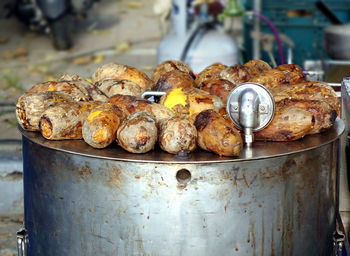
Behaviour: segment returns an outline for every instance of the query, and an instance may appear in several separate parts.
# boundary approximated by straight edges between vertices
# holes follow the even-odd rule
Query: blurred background
[[[63,73],[77,74],[88,79],[98,67],[110,62],[117,62],[133,66],[149,74],[158,63],[170,59],[181,60],[189,64],[196,74],[212,63],[219,62],[228,65],[240,64],[252,59],[263,59],[273,66],[285,63],[294,63],[302,66],[309,79],[338,83],[346,76],[350,75],[350,23],[350,0],[326,0],[322,1],[306,0],[296,1],[256,0],[138,0],[134,1],[124,0],[0,0],[0,176],[0,255],[15,255],[16,242],[15,235],[22,222],[22,178],[21,145],[14,109],[17,98],[33,85],[39,82],[58,79]],[[341,198],[341,211],[350,212],[349,197]]]

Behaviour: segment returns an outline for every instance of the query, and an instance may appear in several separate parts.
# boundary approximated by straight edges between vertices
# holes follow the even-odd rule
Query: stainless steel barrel
[[[238,158],[221,157],[199,150],[186,158],[177,157],[157,150],[141,155],[130,154],[115,146],[102,150],[93,149],[81,141],[47,141],[38,134],[22,131],[23,138],[25,210],[24,226],[27,232],[27,252],[29,256],[50,255],[76,256],[81,255],[184,255],[188,256],[263,255],[330,255],[332,248],[332,234],[335,228],[337,160],[338,138],[344,129],[343,121],[338,120],[332,129],[321,134],[308,136],[299,141],[282,143],[255,142],[252,149],[244,149]]]

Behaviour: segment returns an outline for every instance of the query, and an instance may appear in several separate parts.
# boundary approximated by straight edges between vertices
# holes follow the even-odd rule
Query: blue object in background
[[[315,0],[289,1],[262,0],[262,13],[271,19],[278,28],[280,33],[286,35],[294,42],[295,46],[293,50],[293,63],[297,64],[302,66],[305,60],[325,59],[329,58],[324,50],[324,36],[323,31],[326,26],[332,25],[324,15],[317,9]],[[350,22],[350,0],[329,0],[323,1],[344,24]],[[246,59],[253,59],[252,40],[251,33],[253,30],[253,21],[246,18],[244,26],[244,44],[246,52]],[[246,10],[253,10],[253,0],[244,1]],[[271,34],[270,30],[264,22],[261,22],[261,32]],[[262,59],[270,63],[267,53],[262,51]],[[274,52],[275,59],[278,60],[278,55],[275,47]],[[284,54],[287,55],[287,48],[284,43]]]

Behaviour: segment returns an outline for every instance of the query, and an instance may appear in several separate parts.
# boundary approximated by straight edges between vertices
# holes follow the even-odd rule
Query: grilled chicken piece
[[[128,117],[122,124],[119,128],[117,132],[117,141],[120,146],[125,150],[132,153],[145,153],[153,149],[155,145],[157,138],[157,129],[156,122],[153,116],[146,112],[136,112]]]
[[[106,96],[111,97],[117,94],[134,96],[141,97],[141,96],[144,91],[144,89],[134,82],[126,80],[116,81],[118,80],[111,79],[107,79],[96,83],[96,87],[100,89]]]
[[[264,129],[259,131],[254,134],[255,140],[272,141],[290,141],[297,140],[302,138],[310,132],[314,124],[313,117],[311,113],[306,110],[298,108],[291,106],[277,106],[275,114],[271,123]]]
[[[162,122],[162,121],[171,117],[175,115],[174,114],[171,110],[160,104],[150,102],[141,98],[136,97],[127,95],[121,95],[117,94],[119,95],[115,95],[109,99],[109,102],[121,109],[126,115],[127,116],[136,112],[145,111],[152,115],[153,115],[157,122],[158,123]]]
[[[104,65],[96,70],[92,77],[94,83],[109,79],[113,79],[117,81],[126,80],[132,81],[138,85],[145,90],[151,90],[154,86],[153,81],[143,72],[135,68],[126,65],[114,63],[110,63],[105,65]]]
[[[218,80],[209,80],[205,81],[201,84],[200,89],[208,92],[213,95],[219,96],[225,105],[227,103],[227,99],[230,93],[236,86],[236,85],[227,80],[222,79]]]
[[[253,77],[254,77],[263,73],[264,72],[269,70],[272,69],[270,65],[264,61],[260,60],[251,60],[244,64],[245,67],[248,67],[250,76]]]
[[[305,82],[305,77],[302,70],[299,66],[292,64],[285,64],[272,69],[266,71],[260,75],[253,77],[248,81],[253,82],[255,82],[261,84],[265,86],[269,89],[273,89],[276,87],[287,84],[294,84],[298,83]]]
[[[31,93],[27,93],[23,95],[17,100],[16,107],[16,116],[19,123],[23,129],[30,131],[39,131],[39,122],[41,117],[43,113],[47,108],[60,102],[73,102],[73,98],[67,94],[62,92],[57,92],[55,91],[51,92],[45,91],[47,92]]]
[[[216,63],[207,67],[202,71],[200,72],[195,80],[195,83],[199,86],[204,82],[208,80],[216,80],[221,78],[220,75],[221,71],[222,71],[227,68],[227,66],[220,63]]]
[[[205,150],[213,152],[221,156],[235,156],[239,155],[243,145],[242,139],[240,134],[238,130],[234,127],[233,123],[227,120],[214,110],[205,110],[197,115],[194,123],[197,129],[198,134],[198,138],[197,142],[200,147]]]
[[[184,152],[188,153],[193,151],[196,149],[197,131],[195,126],[189,120],[177,117],[172,118],[168,119],[160,125],[159,138],[159,144],[162,149],[167,152],[173,154],[177,154],[180,152]]]
[[[195,83],[194,80],[191,75],[185,72],[183,72],[179,70],[173,70],[168,72],[161,75],[158,80],[156,86],[156,91],[163,91],[165,92],[171,89],[177,88],[194,87],[195,87]]]
[[[90,102],[59,102],[47,108],[43,113],[40,119],[39,124],[40,130],[43,137],[50,140],[82,139],[82,126],[85,119],[91,109],[104,103],[101,102],[92,101]]]
[[[212,95],[205,91],[195,88],[188,87],[186,88],[176,88],[169,91],[161,98],[160,103],[166,107],[172,110],[176,116],[188,118],[192,118],[199,113],[204,110],[213,109],[217,111],[224,106],[223,102],[218,96]]]
[[[152,81],[156,84],[161,76],[168,72],[175,70],[181,71],[186,73],[190,75],[191,78],[195,78],[193,72],[189,66],[182,62],[173,60],[168,60],[170,61],[166,61],[158,65],[153,72]]]
[[[111,104],[104,104],[92,109],[83,124],[82,129],[82,135],[85,142],[91,146],[95,148],[104,148],[111,144],[116,138],[116,134],[119,127],[122,121],[124,116],[121,110]]]
[[[329,104],[333,110],[340,114],[340,103],[338,98],[333,88],[322,82],[316,82],[312,81],[308,82],[290,85],[286,85],[275,87],[271,91],[274,96],[275,101],[278,102],[287,98],[288,99],[313,100],[323,101]]]

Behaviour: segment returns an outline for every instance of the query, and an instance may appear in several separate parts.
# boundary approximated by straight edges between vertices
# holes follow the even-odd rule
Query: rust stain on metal
[[[274,227],[272,224],[271,242],[271,256],[276,256],[275,250],[274,233]]]
[[[287,180],[294,172],[295,174],[297,164],[296,163],[294,159],[290,159],[285,162],[281,168],[275,169],[269,167],[265,169],[262,169],[260,173],[262,180],[267,179],[274,183],[279,183]]]
[[[256,245],[255,228],[255,222],[252,220],[250,220],[249,224],[248,233],[248,237],[247,242],[250,243],[252,248],[254,249],[253,256],[256,256]]]
[[[238,203],[238,206],[247,206],[251,204],[251,202],[242,202]]]
[[[168,185],[164,182],[160,182],[159,180],[158,184],[161,186],[165,186],[168,187]]]
[[[121,188],[123,186],[122,177],[122,170],[120,168],[116,167],[111,167],[113,168],[109,168],[108,177],[108,179],[104,182],[108,185],[117,186],[115,187]]]
[[[244,170],[242,170],[238,167],[232,169],[233,180],[233,184],[236,186],[241,183],[245,185],[245,187],[250,188],[254,183],[257,179],[258,178],[258,174],[255,175],[251,177],[247,176],[249,177],[246,176]]]
[[[300,192],[296,192],[295,196],[295,200],[297,204],[298,220],[298,229],[300,229],[302,225],[303,215],[304,204],[300,194]]]
[[[79,171],[79,174],[81,178],[85,181],[87,181],[87,180],[92,173],[92,172],[89,166],[88,165],[84,165],[86,166],[81,167]]]
[[[261,252],[261,256],[264,256],[264,252],[265,240],[265,218],[264,209],[262,210],[261,223],[261,236],[262,236],[260,240],[261,240],[261,246],[260,250]]]

